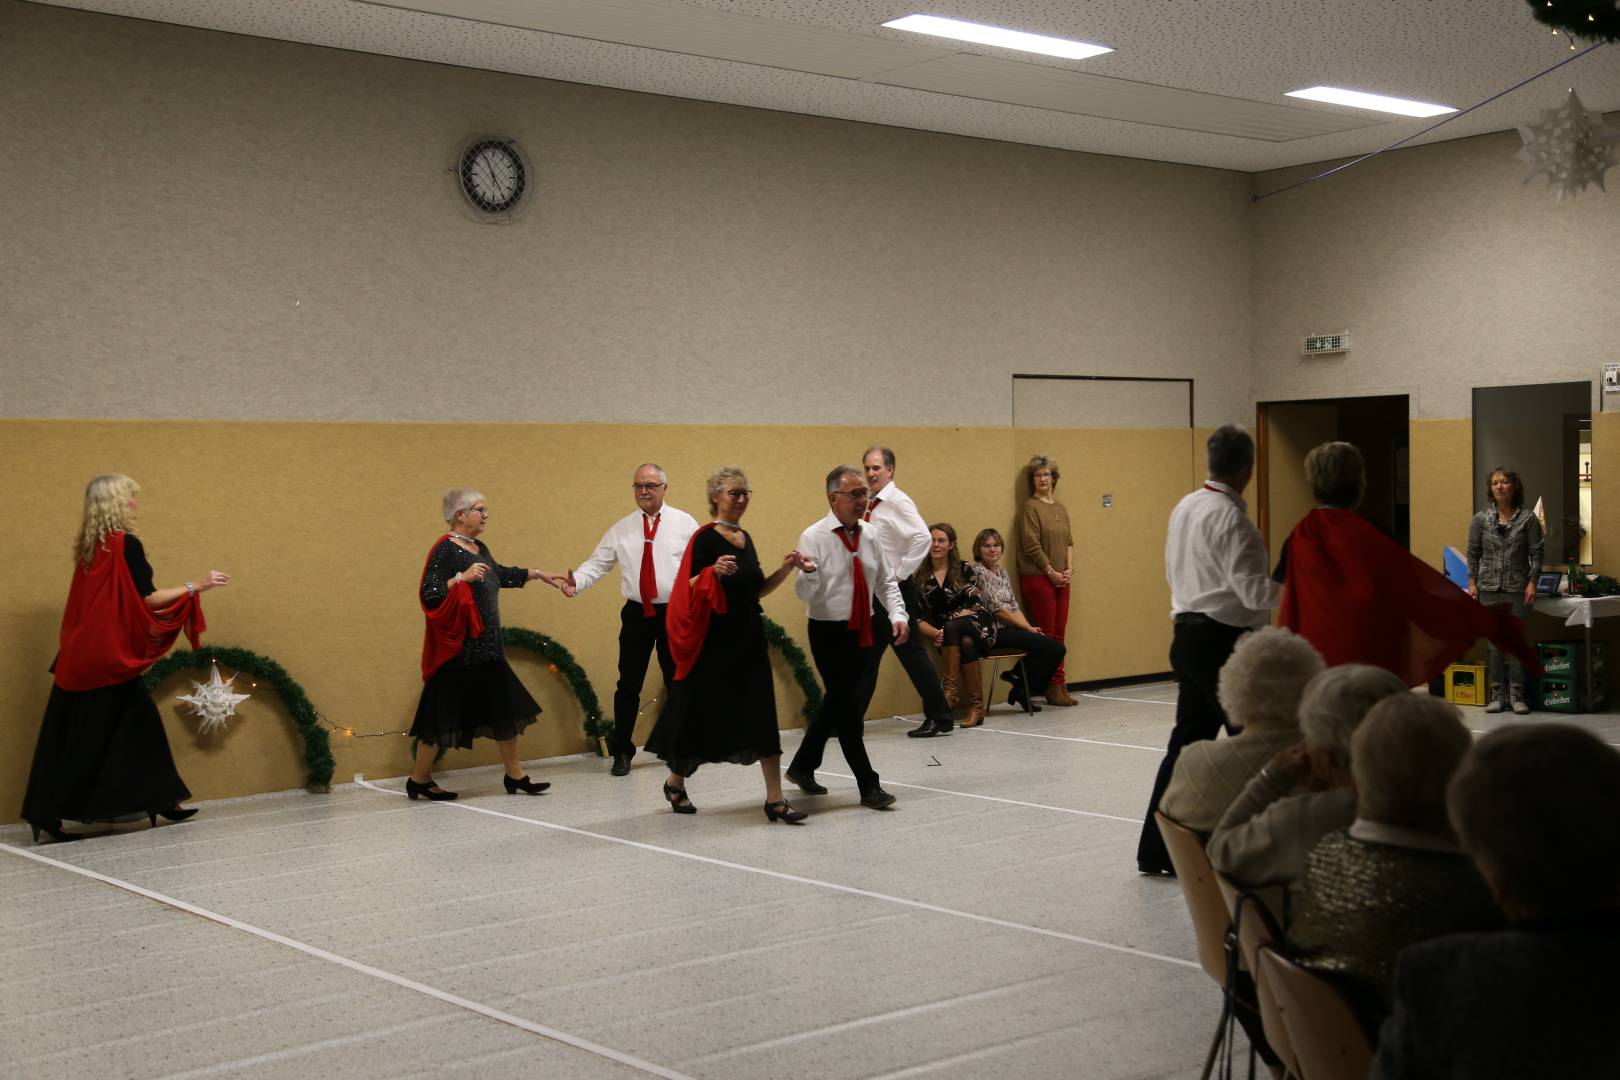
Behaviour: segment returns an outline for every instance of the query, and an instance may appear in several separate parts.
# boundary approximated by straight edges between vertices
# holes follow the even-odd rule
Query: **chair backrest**
[[[1297,1072],[1310,1080],[1364,1080],[1372,1063],[1372,1051],[1359,1023],[1340,992],[1332,984],[1265,945],[1258,949],[1256,978],[1259,983],[1269,985],[1279,1009],[1298,1064]]]
[[[1303,1072],[1287,1031],[1285,1019],[1269,982],[1258,975],[1258,949],[1281,939],[1282,934],[1274,915],[1273,902],[1268,894],[1281,892],[1277,890],[1258,891],[1243,889],[1217,872],[1217,884],[1232,917],[1243,965],[1254,977],[1257,1009],[1266,1039],[1291,1076],[1302,1076]]]
[[[1203,839],[1197,833],[1155,810],[1155,818],[1183,893],[1193,926],[1201,967],[1218,983],[1225,987],[1227,980],[1227,938],[1232,921],[1215,880],[1216,875],[1205,851]]]

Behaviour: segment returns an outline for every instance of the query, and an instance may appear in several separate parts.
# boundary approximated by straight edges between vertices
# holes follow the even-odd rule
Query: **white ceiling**
[[[1290,99],[1283,92],[1321,83],[1467,108],[1571,56],[1570,40],[1536,23],[1522,0],[388,0],[46,0],[62,6],[374,53],[668,95],[1067,149],[1251,171],[1363,154],[1412,135],[1433,123]],[[1589,108],[1620,111],[1620,46],[1607,46],[1415,141],[1438,141],[1512,128],[1576,88]],[[1076,62],[883,29],[881,22],[918,11],[1111,45],[1117,52]]]

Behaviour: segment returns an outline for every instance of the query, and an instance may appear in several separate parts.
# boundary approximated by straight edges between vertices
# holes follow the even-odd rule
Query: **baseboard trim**
[[[1108,679],[1079,682],[1070,682],[1066,684],[1068,690],[1094,691],[1175,680],[1173,672],[1165,672],[1126,676]]]

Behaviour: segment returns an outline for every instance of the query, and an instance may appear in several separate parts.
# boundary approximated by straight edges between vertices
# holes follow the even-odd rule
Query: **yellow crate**
[[[1483,706],[1488,703],[1488,690],[1485,665],[1479,664],[1457,663],[1448,666],[1445,671],[1445,697],[1448,702],[1459,705]]]

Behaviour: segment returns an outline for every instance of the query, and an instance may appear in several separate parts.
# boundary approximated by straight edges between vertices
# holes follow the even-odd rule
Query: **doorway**
[[[1409,400],[1406,394],[1297,401],[1261,402],[1257,408],[1256,511],[1273,566],[1283,543],[1295,524],[1315,505],[1303,468],[1304,455],[1314,446],[1333,440],[1350,442],[1362,451],[1366,467],[1366,492],[1357,512],[1400,544],[1410,549]]]

